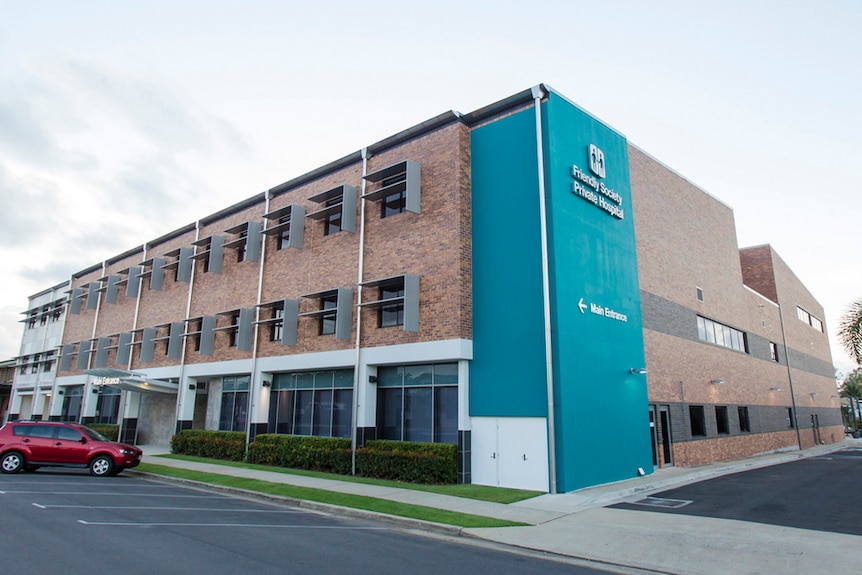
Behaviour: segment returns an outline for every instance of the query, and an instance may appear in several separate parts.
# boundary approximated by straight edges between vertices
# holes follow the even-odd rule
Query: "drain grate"
[[[653,507],[672,509],[677,509],[686,506],[694,501],[688,500],[683,500],[655,497],[648,497],[634,502],[631,504]]]

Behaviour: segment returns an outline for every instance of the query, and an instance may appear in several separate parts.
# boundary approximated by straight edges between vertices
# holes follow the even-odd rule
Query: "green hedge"
[[[99,424],[93,423],[86,426],[101,434],[111,441],[117,441],[119,434],[119,425],[115,424]]]
[[[356,452],[356,462],[357,474],[368,477],[418,483],[457,483],[457,448],[451,444],[372,440]],[[350,439],[338,438],[260,434],[249,447],[248,461],[256,464],[321,471],[348,475],[351,470]]]
[[[236,461],[243,461],[245,457],[245,433],[207,430],[183,430],[171,438],[171,447],[172,453]]]
[[[319,471],[343,474],[349,474],[351,470],[351,459],[350,452],[351,440],[347,438],[340,438],[263,434],[259,434],[249,446],[248,461],[257,464]]]
[[[457,483],[457,451],[455,445],[444,443],[429,443],[383,440],[367,441],[364,448],[357,450],[357,469],[363,476],[417,483],[444,484]]]

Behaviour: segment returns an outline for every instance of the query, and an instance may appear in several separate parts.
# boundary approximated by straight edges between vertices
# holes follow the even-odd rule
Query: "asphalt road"
[[[414,534],[383,523],[336,517],[135,477],[93,478],[83,472],[42,470],[36,473],[0,475],[0,572],[24,575],[51,573],[98,575],[110,573],[152,575],[339,574],[480,574],[511,575],[524,573],[598,575],[606,572],[528,554],[503,551],[485,546]]]
[[[626,503],[610,506],[614,508],[728,519],[845,534],[862,535],[862,523],[859,512],[862,477],[862,448],[849,448],[830,454],[729,475],[654,494],[635,503]]]

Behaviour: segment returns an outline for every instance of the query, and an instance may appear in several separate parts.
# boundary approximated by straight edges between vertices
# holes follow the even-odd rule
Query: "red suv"
[[[40,467],[51,466],[89,468],[91,474],[97,476],[116,476],[125,469],[137,466],[141,462],[142,451],[136,447],[111,441],[92,429],[77,424],[34,421],[14,421],[0,427],[0,471],[9,474],[23,470],[34,471]]]

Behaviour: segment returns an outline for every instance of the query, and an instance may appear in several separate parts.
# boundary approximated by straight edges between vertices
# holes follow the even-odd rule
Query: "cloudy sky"
[[[451,109],[466,113],[543,81],[618,130],[631,141],[734,208],[740,246],[771,243],[825,307],[827,328],[833,335],[840,315],[862,292],[862,274],[857,255],[862,221],[862,33],[862,3],[851,0],[593,1],[574,0],[307,1],[276,0],[98,1],[0,0],[0,259],[0,359],[18,356],[27,296],[64,281],[70,274]],[[853,365],[831,337],[836,366],[845,370]]]

